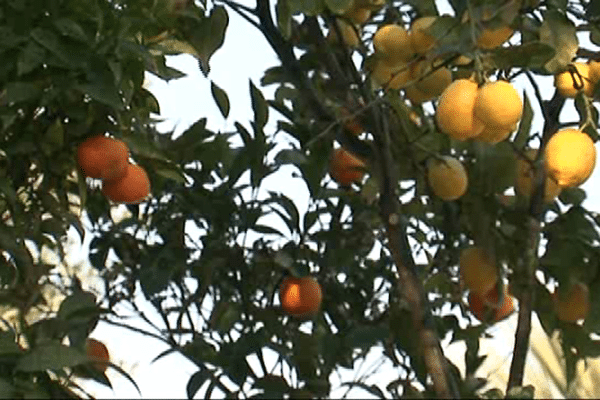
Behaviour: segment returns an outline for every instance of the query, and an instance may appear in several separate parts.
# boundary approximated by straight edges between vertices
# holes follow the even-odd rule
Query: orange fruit
[[[585,133],[576,129],[564,129],[552,135],[545,148],[545,165],[548,172],[560,186],[573,187],[578,186],[585,182],[594,170],[596,159],[596,151],[594,143],[590,137]]]
[[[498,301],[498,291],[496,287],[494,287],[489,291],[483,295],[474,291],[470,291],[468,297],[469,309],[478,320],[483,321],[492,321],[497,322],[509,316],[515,310],[513,298],[508,293],[506,286],[503,286],[503,292],[501,301]]]
[[[593,78],[595,77],[596,71],[593,72],[594,75],[592,78],[589,64],[578,62],[576,62],[571,65],[575,70],[570,69],[559,73],[555,75],[554,84],[557,89],[561,94],[563,96],[567,98],[574,98],[580,90],[583,90],[586,96],[591,97],[594,91],[594,85]]]
[[[586,284],[578,282],[571,286],[566,293],[555,292],[552,294],[556,315],[559,320],[573,323],[586,318],[589,312],[590,307],[589,294],[589,290]]]
[[[471,291],[481,293],[487,293],[495,286],[498,278],[495,260],[481,247],[473,246],[463,249],[459,257],[459,264],[460,274],[464,283]]]
[[[127,145],[123,142],[119,140],[101,135],[98,135],[87,139],[78,146],[77,151],[77,162],[84,175],[93,178],[107,180],[118,179],[124,175],[128,162],[129,153]]]
[[[89,338],[86,341],[85,348],[87,356],[92,360],[95,361],[92,365],[101,372],[104,372],[107,368],[107,364],[110,360],[110,356],[107,347],[101,342],[95,339]]]
[[[468,177],[467,172],[462,163],[456,158],[449,156],[442,156],[438,159],[432,158],[428,160],[427,171],[427,178],[430,186],[435,195],[446,201],[450,201],[458,199],[467,191],[468,185]]]
[[[364,175],[364,171],[365,163],[353,155],[349,152],[342,148],[338,148],[333,151],[329,165],[329,173],[334,180],[341,186],[350,186],[353,182],[358,183],[361,181]]]
[[[474,115],[486,126],[509,129],[516,125],[521,118],[523,105],[520,97],[516,89],[508,81],[499,80],[494,82],[488,82],[479,88],[474,105]]]
[[[375,51],[381,55],[391,65],[395,65],[399,63],[404,63],[410,60],[414,55],[410,38],[408,33],[402,26],[394,24],[390,24],[380,27],[373,36],[373,43]]]
[[[455,139],[463,141],[469,138],[472,138],[480,134],[484,128],[484,124],[474,116],[474,110],[475,102],[478,92],[478,84],[468,79],[458,79],[453,82],[444,90],[439,99],[438,106],[436,113],[436,120],[440,130]]]
[[[501,26],[501,27],[490,29],[483,29],[477,39],[477,46],[480,48],[490,50],[488,49],[493,49],[501,45],[509,39],[513,34],[514,30],[508,26]]]
[[[320,308],[322,300],[322,293],[320,284],[314,278],[307,276],[301,278],[297,278],[290,276],[286,276],[282,281],[279,292],[279,296],[282,307],[287,313],[295,317],[303,318],[310,317],[316,314]]]
[[[138,203],[144,200],[150,193],[150,182],[146,171],[138,165],[128,164],[125,175],[119,179],[107,181],[103,181],[102,190],[103,194],[109,199],[114,202],[121,203]]]
[[[424,54],[432,48],[435,44],[435,38],[425,31],[434,23],[437,17],[433,16],[426,16],[414,20],[411,26],[409,34],[413,51],[418,54]]]

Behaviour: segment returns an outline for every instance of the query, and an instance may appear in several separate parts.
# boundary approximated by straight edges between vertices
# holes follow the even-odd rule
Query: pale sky
[[[197,68],[197,62],[190,56],[171,57],[170,64],[186,73],[187,77],[167,83],[152,79],[150,89],[158,98],[161,109],[161,116],[167,120],[158,129],[175,129],[179,134],[199,118],[207,117],[209,130],[222,131],[232,128],[235,120],[248,127],[253,117],[249,93],[249,78],[260,88],[260,79],[266,68],[280,63],[260,32],[230,11],[230,21],[224,46],[218,50],[211,60],[211,72],[207,80]],[[180,356],[171,355],[151,364],[153,358],[168,347],[155,340],[101,322],[91,336],[103,341],[108,346],[114,362],[130,373],[141,389],[143,398],[186,398],[186,385],[189,378],[197,369],[194,365]],[[293,167],[285,167],[265,180],[263,188],[282,192],[294,199],[301,214],[306,210],[308,203],[308,194],[301,180],[292,178]],[[109,369],[107,373],[114,387],[114,391],[96,384],[85,385],[99,398],[139,398],[138,393],[132,385],[115,371]],[[490,332],[501,332],[502,339],[493,342],[494,349],[508,357],[512,349],[516,324],[516,313],[509,318],[493,327]],[[211,96],[210,87],[211,79],[228,93],[231,104],[230,116],[225,122]],[[600,211],[600,195],[590,189],[599,185],[600,175],[597,170],[583,186],[589,196],[584,205],[594,211]],[[381,350],[376,348],[363,367],[354,371],[346,371],[344,379],[349,381],[356,374],[361,374],[380,358]],[[553,92],[551,76],[539,80],[543,98],[549,99]],[[462,368],[463,344],[452,345],[450,358]],[[385,376],[381,381],[388,382],[398,377],[399,372],[387,366]],[[272,98],[275,86],[261,88],[266,99]],[[573,103],[570,99],[566,112],[571,120],[575,120]],[[367,393],[357,389],[349,398],[360,398],[369,397]],[[269,124],[266,130],[272,132],[275,125],[274,113],[271,109]],[[538,130],[542,127],[538,109],[534,109],[537,115],[533,124]],[[135,321],[128,322],[147,330],[148,325]],[[206,384],[195,397],[202,398]],[[341,396],[345,390],[333,392],[332,396]],[[439,12],[448,12],[445,1]],[[90,238],[88,234],[83,247],[87,249]],[[523,87],[523,80],[516,80],[516,86]],[[371,378],[367,383],[378,383],[379,379]],[[337,385],[334,373],[332,380],[333,388]],[[527,92],[532,97],[531,89],[526,85]],[[276,218],[266,223],[279,223]],[[580,39],[588,46],[587,38]],[[152,317],[151,306],[147,313]],[[126,309],[117,311],[126,314]],[[161,322],[154,314],[155,321]],[[563,120],[568,120],[563,113]]]

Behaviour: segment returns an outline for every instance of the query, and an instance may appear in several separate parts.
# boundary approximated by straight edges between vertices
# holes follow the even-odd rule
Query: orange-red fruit
[[[109,199],[114,202],[121,203],[138,203],[144,200],[150,193],[150,182],[146,171],[138,165],[128,164],[125,175],[119,179],[103,182],[102,193]]]
[[[485,294],[483,295],[473,291],[470,291],[468,297],[469,309],[478,320],[483,321],[492,321],[497,322],[509,316],[514,310],[514,302],[512,297],[508,293],[506,286],[503,286],[503,293],[501,301],[498,301],[498,291],[496,287],[493,288]]]
[[[572,285],[568,291],[564,296],[560,296],[556,291],[552,295],[554,303],[556,315],[559,320],[573,323],[586,318],[589,312],[590,307],[589,294],[589,288],[583,283],[577,283]]]
[[[87,355],[91,360],[96,361],[92,365],[101,372],[104,372],[107,368],[110,357],[107,347],[101,342],[95,339],[89,338],[86,341],[85,349]]]
[[[117,179],[124,176],[128,162],[128,148],[126,144],[119,140],[101,135],[89,138],[79,145],[77,151],[77,161],[80,168],[85,175],[92,178],[107,180]]]
[[[332,178],[339,184],[343,186],[349,186],[353,181],[357,183],[361,181],[364,175],[364,170],[365,165],[364,162],[353,155],[349,152],[342,148],[338,148],[333,151],[329,166],[329,172]]]
[[[316,314],[320,308],[322,300],[322,293],[320,284],[313,278],[309,276],[298,278],[288,276],[283,279],[279,291],[279,296],[282,307],[287,313],[295,317],[303,318],[310,317]]]

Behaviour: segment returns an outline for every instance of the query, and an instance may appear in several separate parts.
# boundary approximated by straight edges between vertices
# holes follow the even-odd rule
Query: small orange
[[[503,295],[500,303],[498,300],[498,291],[496,287],[494,287],[484,295],[478,293],[470,290],[468,297],[469,309],[478,320],[482,321],[486,321],[490,320],[496,322],[508,317],[514,310],[514,302],[512,297],[508,293],[507,287],[503,286]]]
[[[87,355],[91,360],[96,361],[92,365],[101,372],[104,372],[107,368],[110,357],[107,347],[101,342],[95,339],[89,338],[86,341],[85,349]]]
[[[77,153],[77,161],[80,168],[85,175],[92,178],[109,180],[113,179],[117,179],[123,176],[127,166],[129,154],[128,148],[126,144],[119,140],[101,135],[98,135],[87,139],[78,146]]]
[[[146,171],[138,165],[128,164],[125,175],[119,179],[107,181],[103,181],[102,193],[109,199],[118,203],[138,203],[144,200],[150,192],[150,182]]]
[[[573,284],[563,296],[559,295],[558,292],[554,292],[552,296],[554,303],[556,315],[559,320],[573,323],[586,318],[590,310],[589,291],[588,286],[583,283],[580,282]]]
[[[329,172],[331,176],[336,182],[342,186],[349,186],[354,182],[359,183],[364,175],[364,171],[363,169],[365,166],[364,162],[349,152],[342,148],[338,148],[333,151],[329,165]]]
[[[288,276],[282,280],[279,291],[279,296],[282,307],[287,313],[295,317],[304,318],[314,316],[318,311],[322,301],[322,293],[320,284],[314,278],[307,276],[299,278]]]

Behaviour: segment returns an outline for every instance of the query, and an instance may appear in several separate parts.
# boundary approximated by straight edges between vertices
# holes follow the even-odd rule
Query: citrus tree
[[[599,355],[596,334],[600,329],[598,255],[600,217],[582,206],[587,194],[580,187],[595,170],[598,114],[594,101],[599,79],[600,5],[592,0],[450,0],[451,13],[442,15],[434,0],[257,0],[252,4],[228,0],[7,0],[0,2],[0,271],[3,320],[0,351],[0,387],[3,397],[86,397],[82,377],[109,385],[106,368],[129,375],[112,362],[104,344],[89,335],[100,320],[139,331],[114,311],[125,304],[150,327],[143,332],[170,346],[156,358],[177,352],[198,366],[186,388],[189,396],[223,394],[229,397],[327,397],[333,389],[329,378],[342,367],[351,368],[376,347],[393,366],[391,379],[368,385],[361,377],[342,384],[381,397],[467,397],[534,396],[534,388],[523,383],[533,311],[548,334],[559,333],[568,379],[573,380],[578,360]],[[184,76],[166,63],[168,55],[192,54],[206,79],[211,79],[211,57],[223,44],[231,12],[241,16],[262,34],[281,62],[265,71],[260,84],[277,88],[269,100],[252,81],[249,86],[254,118],[250,123],[235,122],[235,131],[215,132],[200,118],[180,135],[156,131],[157,99],[144,86],[145,73],[167,81]],[[479,341],[489,326],[518,311],[518,326],[507,386],[483,392],[484,379],[474,377],[484,358],[479,353]],[[88,259],[104,283],[94,294],[80,269],[65,267],[67,234],[72,228],[82,237],[92,235]],[[310,197],[307,211],[284,191],[262,191],[265,179],[293,166],[295,185],[305,185]],[[464,372],[446,358],[439,339],[446,337],[467,343]],[[213,81],[210,91],[224,118],[230,114],[229,96]],[[574,103],[578,120],[565,120],[561,111]],[[57,252],[60,262],[48,263],[41,255],[46,248]],[[553,95],[545,98],[539,85],[554,79]],[[149,306],[161,317],[155,322],[142,309]],[[126,216],[116,219],[111,209],[126,210]],[[250,366],[249,357],[258,360],[259,369]],[[584,34],[591,47],[579,46]],[[542,125],[531,124],[535,116],[542,117]]]

